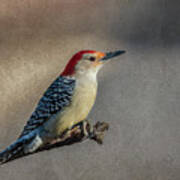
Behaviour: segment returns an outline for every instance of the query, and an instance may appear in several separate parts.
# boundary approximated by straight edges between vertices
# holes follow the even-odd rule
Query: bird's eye
[[[91,61],[95,61],[96,58],[94,57],[90,57],[89,60]]]

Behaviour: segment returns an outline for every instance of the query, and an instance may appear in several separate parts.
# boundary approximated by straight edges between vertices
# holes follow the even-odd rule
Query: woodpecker
[[[77,53],[70,59],[62,73],[58,76],[56,80],[52,83],[38,102],[37,106],[24,127],[22,132],[17,140],[0,153],[0,163],[4,163],[12,159],[18,155],[22,154],[26,154],[34,152],[40,148],[44,145],[52,141],[77,124],[84,121],[87,117],[94,104],[96,98],[97,88],[97,73],[101,68],[108,60],[122,54],[126,52],[121,50],[105,53],[92,50],[84,50]]]

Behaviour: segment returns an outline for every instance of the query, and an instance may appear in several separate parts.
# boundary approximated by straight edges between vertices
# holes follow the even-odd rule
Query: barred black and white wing
[[[63,111],[63,109],[71,103],[72,96],[74,91],[75,84],[75,80],[71,78],[67,78],[60,76],[50,85],[50,86],[44,94],[42,98],[40,100],[35,110],[32,114],[30,118],[25,126],[23,131],[20,136],[21,137],[25,135],[26,135],[42,125],[43,124],[53,115],[62,111]]]

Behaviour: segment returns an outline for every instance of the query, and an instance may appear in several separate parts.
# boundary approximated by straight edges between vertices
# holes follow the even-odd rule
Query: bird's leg
[[[93,126],[92,125],[89,121],[89,119],[88,121],[87,119],[82,122],[83,129],[83,133],[85,137],[91,138],[93,136],[94,132]]]

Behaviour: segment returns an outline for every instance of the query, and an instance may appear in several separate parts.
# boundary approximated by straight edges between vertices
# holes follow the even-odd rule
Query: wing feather
[[[43,124],[53,115],[62,111],[63,111],[63,109],[71,103],[72,96],[74,91],[75,84],[75,80],[71,78],[67,78],[60,76],[50,85],[50,86],[44,94],[40,100],[35,110],[32,114],[27,123],[24,127],[23,131],[20,136],[21,137],[28,134],[30,132],[39,127]]]

